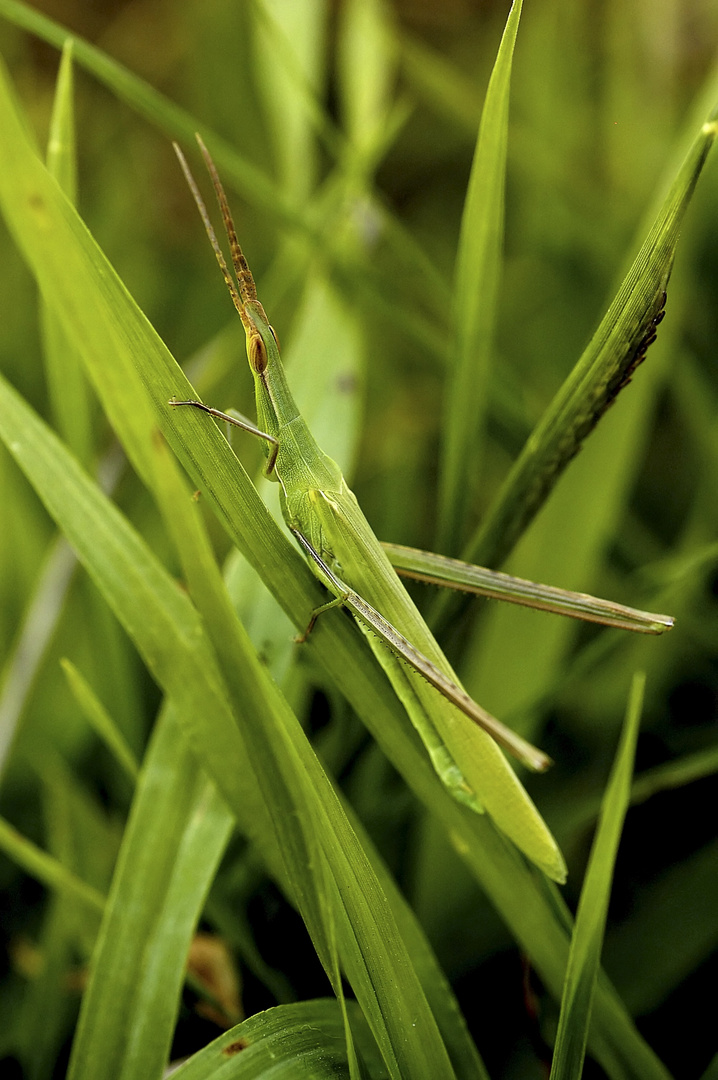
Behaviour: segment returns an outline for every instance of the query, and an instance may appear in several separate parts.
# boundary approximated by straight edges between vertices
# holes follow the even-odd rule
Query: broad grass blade
[[[338,1003],[328,998],[280,1006],[257,1014],[227,1032],[191,1057],[175,1073],[177,1080],[207,1080],[221,1076],[233,1080],[258,1080],[271,1074],[272,1080],[332,1080],[349,1076],[343,1033],[342,1015]],[[359,1034],[359,1051],[368,1079],[384,1080],[386,1073],[355,1003],[349,1002],[349,1012],[353,1026]]]

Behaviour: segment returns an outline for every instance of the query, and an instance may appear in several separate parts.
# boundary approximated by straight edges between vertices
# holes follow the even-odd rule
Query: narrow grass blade
[[[326,83],[328,12],[327,0],[301,0],[297,3],[284,0],[257,0],[251,6],[255,26],[254,49],[257,81],[262,90],[267,118],[267,134],[271,138],[280,178],[285,191],[299,202],[308,198],[315,187],[317,168],[317,143],[311,136],[316,132],[333,157],[339,155],[342,139],[319,100]]]
[[[79,356],[69,343],[58,320],[52,311],[43,306],[42,319],[45,366],[49,394],[58,430],[79,459],[89,468],[92,460],[92,432],[90,394]],[[62,53],[48,141],[47,158],[48,171],[54,176],[70,201],[75,204],[77,196],[76,156],[73,97],[73,48],[71,39],[66,39]]]
[[[54,176],[70,201],[75,203],[77,198],[76,142],[73,97],[74,87],[73,62],[73,40],[67,37],[63,45],[48,139],[47,160],[48,171]]]
[[[391,86],[393,81],[395,61],[388,6],[378,0],[348,0],[342,7],[339,26],[338,61],[338,85],[340,105],[349,139],[349,170],[365,176],[371,172],[385,142],[388,129],[391,125]]]
[[[582,1075],[596,980],[599,968],[614,865],[629,799],[636,743],[640,724],[645,676],[641,673],[634,676],[627,709],[624,729],[603,803],[599,824],[583,886],[572,938],[561,1005],[559,1024],[551,1072],[551,1080],[579,1080]]]
[[[64,538],[58,537],[50,547],[35,588],[23,616],[16,641],[3,669],[0,685],[0,779],[5,772],[24,709],[39,669],[45,657],[65,601],[68,588],[77,565],[76,558]]]
[[[51,889],[55,889],[82,905],[92,917],[97,917],[104,907],[105,899],[97,890],[80,880],[60,863],[21,834],[9,823],[0,817],[0,846],[7,856],[23,868],[26,872]]]
[[[462,556],[468,561],[492,566],[501,562],[546,499],[556,481],[620,390],[628,383],[653,339],[664,309],[667,286],[681,224],[718,129],[718,123],[713,113],[700,130],[650,231],[600,325],[577,364],[552,401],[511,470],[484,522],[468,543]]]
[[[447,557],[385,542],[383,546],[392,564],[400,575],[424,582],[499,600],[617,628],[648,634],[660,634],[672,628],[674,621],[671,617],[642,611],[585,594],[537,583]]]
[[[482,439],[489,400],[490,365],[494,340],[504,227],[504,197],[511,71],[514,48],[523,0],[514,0],[508,19],[488,88],[480,125],[462,221],[455,281],[453,367],[444,414],[444,443],[439,510],[438,550],[453,552],[460,546],[465,533],[466,510],[476,481],[479,447]]]
[[[81,708],[89,724],[111,752],[125,773],[133,782],[137,779],[139,765],[119,728],[90,686],[75,666],[68,659],[62,659],[61,664],[73,695]]]
[[[160,1077],[167,1061],[192,932],[233,823],[231,814],[188,748],[175,717],[165,710],[158,722],[143,766],[93,958],[89,985],[84,995],[68,1076],[75,1080],[144,1077]]]

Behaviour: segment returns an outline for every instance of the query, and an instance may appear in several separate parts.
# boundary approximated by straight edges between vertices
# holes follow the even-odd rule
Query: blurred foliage
[[[530,788],[569,860],[568,902],[576,903],[600,797],[612,759],[633,671],[648,672],[636,773],[652,796],[629,811],[618,857],[603,963],[647,1040],[676,1077],[699,1077],[714,1053],[718,870],[715,835],[715,723],[718,683],[717,470],[718,210],[716,161],[710,159],[684,226],[660,335],[631,385],[595,432],[511,557],[511,572],[676,615],[677,629],[659,641],[585,629],[556,617],[484,603],[463,616],[452,643],[466,686],[481,704],[549,749],[557,766]],[[342,236],[314,251],[361,327],[363,366],[350,374],[361,395],[361,415],[319,441],[341,460],[373,528],[381,538],[428,548],[434,544],[452,281],[462,211],[483,99],[508,9],[504,2],[396,0],[380,24],[364,25],[361,4],[287,4],[231,0],[84,4],[49,0],[35,6],[131,69],[229,142],[268,184],[263,201],[225,171],[242,242],[280,341],[312,336],[300,320],[308,244],[327,218]],[[718,102],[718,9],[707,0],[609,0],[602,4],[531,0],[523,13],[514,60],[506,199],[505,257],[481,474],[466,493],[466,533],[480,520],[527,436],[589,339],[691,135]],[[69,657],[121,731],[129,753],[142,757],[159,703],[158,691],[112,613],[57,542],[48,515],[3,450],[0,461],[4,514],[0,537],[0,737],[16,729],[0,795],[1,814],[95,888],[105,892],[133,792],[127,774],[87,722],[59,664]],[[285,691],[412,904],[453,986],[492,1077],[539,1076],[555,1030],[556,1005],[524,969],[518,950],[455,852],[330,686],[311,687],[301,661],[286,674]],[[241,341],[166,136],[78,65],[75,75],[79,207],[84,219],[160,335],[191,371],[205,400],[254,412]],[[0,1052],[32,1078],[63,1075],[94,931],[71,905],[2,856],[0,906],[5,943]],[[244,1014],[328,990],[295,914],[265,872],[237,839],[228,847],[202,923],[225,938],[240,958]],[[34,284],[4,230],[0,235],[0,368],[27,399],[62,431],[43,357]],[[58,51],[1,18],[0,45],[41,146],[47,141],[58,63]],[[92,468],[101,467],[118,505],[172,571],[176,561],[144,486],[118,460],[112,433],[92,401]],[[173,1054],[193,1052],[219,1030],[197,1014],[195,986],[185,992]],[[50,979],[60,987],[44,1039],[35,1036]],[[237,453],[253,470],[260,459],[256,447],[238,441]],[[207,518],[219,554],[229,553],[225,535]],[[265,10],[271,7],[288,37],[279,41]]]

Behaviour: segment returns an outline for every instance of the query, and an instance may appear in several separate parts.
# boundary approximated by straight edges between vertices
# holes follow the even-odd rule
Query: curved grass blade
[[[265,1077],[277,1080],[348,1080],[349,1074],[341,1013],[338,1004],[329,998],[279,1006],[254,1015],[230,1030],[195,1054],[174,1073],[178,1080],[260,1080]],[[352,1024],[359,1034],[360,1051],[368,1080],[383,1080],[387,1075],[355,1004],[349,1002]]]
[[[718,130],[717,112],[712,114],[700,130],[643,244],[607,312],[580,359],[552,401],[521,452],[481,526],[467,544],[462,557],[468,561],[492,566],[501,562],[546,499],[556,481],[620,390],[626,386],[654,339],[666,302],[666,290],[682,220]]]
[[[593,846],[580,898],[568,961],[550,1080],[579,1080],[582,1075],[595,985],[599,967],[615,860],[629,799],[636,743],[640,724],[645,676],[637,672],[632,682],[623,733],[603,803],[597,834]]]
[[[648,634],[661,634],[673,627],[674,621],[672,617],[639,610],[589,595],[538,583],[447,557],[396,544],[383,543],[383,548],[400,576],[461,591],[617,628]]]
[[[483,433],[489,400],[490,365],[496,319],[504,224],[504,194],[508,132],[509,98],[513,53],[523,1],[513,1],[486,96],[463,213],[455,278],[453,368],[444,415],[444,446],[439,506],[437,548],[443,551],[453,551],[460,547],[464,535],[465,511],[469,501],[467,494],[476,482],[478,448]]]

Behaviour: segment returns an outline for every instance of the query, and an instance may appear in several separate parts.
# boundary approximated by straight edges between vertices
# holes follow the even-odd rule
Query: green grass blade
[[[625,727],[605,796],[597,832],[583,886],[572,939],[561,1005],[561,1011],[550,1080],[579,1080],[582,1074],[596,979],[599,968],[614,865],[629,799],[636,744],[641,716],[645,676],[637,673],[633,680],[626,714]]]
[[[647,237],[589,345],[544,414],[510,472],[484,522],[466,546],[463,559],[491,566],[500,563],[547,497],[562,472],[645,354],[646,341],[654,332],[654,323],[661,313],[681,224],[718,129],[715,118],[711,116],[698,134]]]
[[[365,850],[390,905],[403,939],[406,943],[415,969],[421,981],[430,1006],[438,1024],[458,1080],[489,1080],[485,1066],[469,1033],[458,1003],[418,920],[356,815],[349,805],[345,805],[345,811]]]
[[[275,1080],[330,1080],[349,1077],[341,1013],[336,1001],[319,999],[290,1005],[283,1005],[252,1016],[214,1041],[194,1055],[176,1071],[177,1080],[260,1080],[265,1077]],[[364,1029],[360,1047],[369,1080],[383,1080],[387,1075]],[[354,1005],[350,1014],[358,1031],[362,1032],[361,1017]]]
[[[0,818],[0,846],[7,856],[25,869],[30,875],[50,888],[54,889],[81,904],[94,918],[104,909],[105,898],[97,890],[80,880],[63,865],[25,837],[8,822]]]
[[[327,0],[305,0],[289,3],[284,0],[256,0],[251,6],[255,25],[256,78],[263,95],[267,117],[267,134],[271,138],[279,177],[285,192],[296,201],[306,200],[315,188],[317,168],[317,146],[312,136],[315,130],[334,155],[338,152],[339,137],[319,99],[326,82]]]
[[[44,308],[42,314],[43,338],[48,389],[57,428],[80,461],[89,467],[92,460],[92,432],[89,390],[79,357],[69,344],[54,313]],[[63,48],[49,133],[47,156],[48,171],[54,176],[70,201],[75,204],[77,196],[76,156],[73,98],[73,49],[71,39],[67,39]]]
[[[47,156],[48,171],[54,176],[70,201],[76,203],[77,195],[76,138],[73,99],[74,88],[73,61],[73,39],[67,38],[63,45],[49,134]]]
[[[23,614],[15,644],[4,665],[0,687],[0,778],[5,773],[22,717],[38,671],[41,666],[63,607],[68,587],[77,566],[76,558],[64,539],[58,536],[49,549],[35,589]]]
[[[84,997],[68,1075],[74,1080],[144,1077],[160,1077],[166,1064],[192,932],[231,829],[231,815],[187,747],[176,719],[167,711],[160,717],[143,765],[92,964],[90,981]]]
[[[62,659],[61,664],[71,690],[88,722],[100,739],[104,742],[128,777],[134,782],[139,772],[139,765],[135,757],[118,726],[86,680],[74,665],[68,659]]]
[[[509,99],[513,54],[523,0],[515,0],[510,12],[488,88],[480,125],[462,220],[455,279],[453,363],[444,416],[444,442],[439,509],[438,551],[452,553],[459,548],[465,533],[466,509],[470,504],[477,473],[479,448],[482,442],[488,408],[491,358],[493,350],[502,255],[504,220],[504,195],[508,133]]]
[[[355,168],[360,176],[370,172],[386,140],[387,132],[391,125],[391,85],[393,81],[394,53],[388,6],[380,0],[348,0],[342,6],[339,27],[338,60],[338,73],[340,104],[349,141],[349,171]]]

